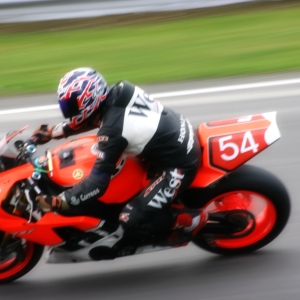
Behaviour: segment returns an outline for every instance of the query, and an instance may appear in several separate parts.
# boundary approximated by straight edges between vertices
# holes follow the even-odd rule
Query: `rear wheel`
[[[196,201],[200,198],[201,204],[208,213],[224,213],[237,210],[243,211],[247,211],[255,218],[248,225],[254,227],[245,234],[237,234],[225,237],[215,234],[200,234],[195,238],[193,242],[200,247],[211,252],[226,255],[242,254],[254,251],[266,245],[278,236],[285,226],[288,220],[290,212],[290,202],[288,194],[284,186],[278,178],[266,171],[256,167],[245,165],[231,173],[227,177],[220,180],[213,188],[201,189],[191,189],[183,196],[187,197],[189,206],[197,207]]]
[[[6,247],[2,250],[0,250],[0,283],[5,283],[13,281],[19,278],[27,273],[35,266],[42,256],[44,247],[35,243],[24,240],[16,239],[12,239]],[[2,241],[5,235],[5,232],[0,232],[0,240]]]

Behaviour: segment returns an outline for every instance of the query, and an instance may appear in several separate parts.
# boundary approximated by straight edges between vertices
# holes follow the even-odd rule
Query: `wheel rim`
[[[18,273],[24,269],[32,259],[34,251],[34,247],[33,243],[27,241],[23,246],[24,256],[23,260],[19,260],[19,259],[16,252],[11,253],[9,256],[2,260],[0,260],[0,280],[6,279]]]
[[[220,195],[212,200],[204,207],[207,212],[222,212],[232,210],[246,210],[252,213],[255,219],[255,229],[248,235],[240,238],[230,239],[217,239],[213,240],[214,245],[221,248],[240,248],[249,246],[263,239],[273,228],[276,222],[276,216],[277,218],[276,210],[272,202],[266,197],[258,193],[250,191],[236,191]]]

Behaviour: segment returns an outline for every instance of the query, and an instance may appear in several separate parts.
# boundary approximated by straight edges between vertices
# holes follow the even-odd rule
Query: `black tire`
[[[22,240],[22,244],[14,251],[8,255],[4,255],[0,260],[0,284],[8,283],[13,281],[23,276],[31,270],[38,262],[43,254],[44,246],[31,242]],[[1,241],[4,233],[0,231]]]
[[[205,207],[214,199],[220,196],[233,194],[239,191],[245,191],[245,193],[261,196],[266,200],[272,211],[273,219],[272,224],[266,224],[270,227],[265,235],[254,240],[250,238],[248,243],[243,240],[233,240],[233,246],[225,242],[226,246],[219,238],[217,244],[213,237],[209,237],[204,235],[196,237],[193,241],[196,245],[210,252],[225,255],[235,255],[249,253],[265,246],[278,236],[285,226],[289,218],[290,212],[290,201],[288,193],[281,181],[277,177],[266,171],[260,168],[248,165],[243,165],[210,187],[203,189],[189,189],[183,194],[182,199],[187,206],[195,208]],[[269,222],[266,215],[266,222]]]

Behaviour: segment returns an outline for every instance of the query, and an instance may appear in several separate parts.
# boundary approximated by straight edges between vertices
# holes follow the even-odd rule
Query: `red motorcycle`
[[[96,203],[80,211],[67,214],[50,212],[42,214],[36,206],[34,199],[40,193],[55,195],[72,186],[89,174],[98,153],[96,135],[89,135],[68,141],[51,150],[47,149],[44,156],[39,157],[35,155],[36,147],[33,143],[20,140],[20,134],[26,127],[7,134],[0,143],[0,283],[10,282],[19,278],[31,270],[41,258],[45,246],[47,246],[46,258],[48,263],[75,262],[109,259],[186,245],[191,242],[204,249],[217,254],[230,255],[246,253],[256,250],[266,245],[278,236],[288,221],[290,210],[290,200],[284,185],[275,176],[260,168],[243,164],[281,137],[276,122],[276,111],[261,114],[226,120],[203,123],[197,129],[198,136],[202,149],[201,159],[202,163],[195,179],[189,188],[180,197],[177,201],[191,208],[204,208],[210,215],[205,227],[191,240],[176,243],[172,245],[164,244],[161,236],[142,240],[124,239],[122,227],[118,223],[118,215],[126,203],[148,185],[151,176],[147,164],[138,158],[123,154],[119,160],[107,191]]]

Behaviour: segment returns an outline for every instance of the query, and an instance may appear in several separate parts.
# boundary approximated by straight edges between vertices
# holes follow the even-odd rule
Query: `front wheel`
[[[254,218],[253,230],[250,230],[248,234],[226,237],[222,237],[212,234],[203,234],[196,237],[193,242],[200,247],[208,251],[219,254],[228,255],[232,255],[248,253],[256,250],[266,245],[276,238],[285,226],[288,220],[290,212],[290,202],[288,194],[282,182],[276,177],[270,173],[260,168],[246,165],[230,173],[227,177],[222,179],[212,187],[204,189],[189,189],[185,196],[190,207],[199,207],[199,202],[208,213],[222,213],[230,211],[239,210],[249,211]]]
[[[12,239],[5,249],[0,251],[0,284],[10,282],[15,280],[21,277],[30,271],[38,262],[42,256],[44,247],[40,245],[25,240],[17,239]],[[0,232],[0,240],[2,241],[5,236],[5,232]]]

